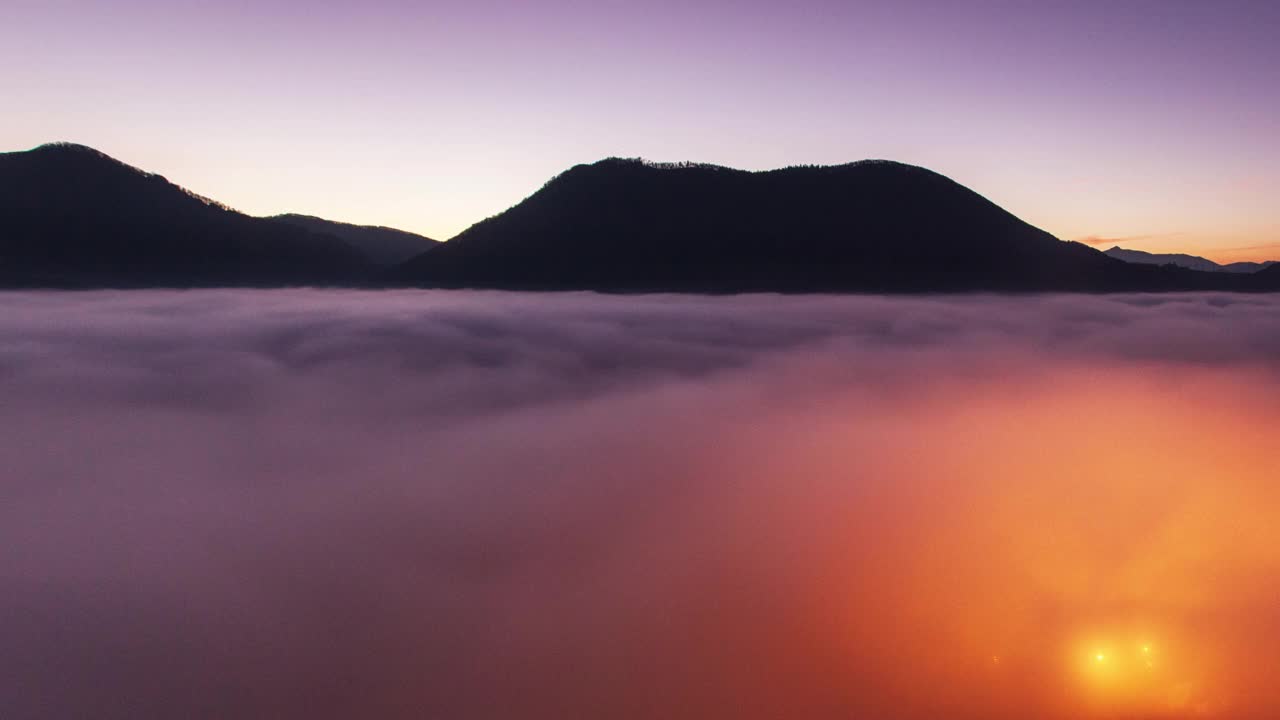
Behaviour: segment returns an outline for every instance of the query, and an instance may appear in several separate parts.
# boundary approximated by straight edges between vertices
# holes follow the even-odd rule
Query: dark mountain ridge
[[[1276,291],[1280,291],[1280,263],[1276,263],[1256,272],[1253,276],[1257,281],[1258,288]]]
[[[941,175],[922,168],[881,160],[756,172],[688,163],[668,164],[613,158],[563,172],[521,203],[470,228],[452,240],[405,263],[392,274],[392,281],[424,286],[643,291],[739,292],[744,291],[828,292],[1097,291],[1221,289],[1255,289],[1250,282],[1235,282],[1221,275],[1123,263],[1083,244],[1062,241],[1020,220],[982,196]]]
[[[364,254],[370,261],[383,266],[395,265],[422,253],[436,245],[439,241],[402,230],[380,226],[359,225],[329,220],[313,216],[297,214],[272,215],[269,219],[305,228],[313,232],[328,234],[338,238]]]
[[[709,165],[610,159],[565,170],[524,201],[443,243],[386,228],[356,226],[303,216],[253,218],[84,146],[57,143],[22,152],[0,154],[0,287],[165,287],[309,285],[463,287],[563,290],[717,292],[863,292],[1280,290],[1280,265],[1248,275],[1126,263],[1078,243],[1064,242],[1022,221],[959,183],[922,168],[882,161],[750,172]],[[388,270],[386,266],[425,243],[431,248]]]
[[[57,143],[26,151],[0,154],[0,283],[12,286],[181,286],[318,284],[347,283],[367,277],[373,268],[360,252],[332,235],[313,232],[303,228],[248,216],[168,182],[164,177],[140,170],[85,146]]]

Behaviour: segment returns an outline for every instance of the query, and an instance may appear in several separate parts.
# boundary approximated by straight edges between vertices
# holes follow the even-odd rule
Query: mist
[[[462,292],[276,290],[2,294],[0,357],[0,713],[4,718],[779,718],[1259,718],[1280,716],[1280,542],[1277,425],[1280,420],[1280,297],[1220,295],[881,297],[764,296],[712,297]]]

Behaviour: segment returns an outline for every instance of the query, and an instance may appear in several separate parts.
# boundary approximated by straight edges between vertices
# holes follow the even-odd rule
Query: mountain
[[[269,219],[304,228],[312,232],[326,234],[340,239],[363,254],[369,261],[382,266],[396,265],[429,249],[440,241],[400,230],[379,226],[364,226],[333,221],[311,216],[295,214],[271,216]]]
[[[1128,264],[1079,243],[1064,242],[1026,223],[976,193],[933,171],[888,161],[865,161],[845,165],[750,172],[709,165],[655,163],[615,158],[573,168],[556,177],[523,202],[394,269],[391,281],[421,286],[715,292],[760,291],[796,292],[1092,291],[1212,289],[1254,289],[1225,275]]]
[[[147,173],[81,145],[51,144],[28,151],[0,154],[0,286],[183,286],[321,284],[346,283],[367,277],[373,268],[363,254],[333,235],[271,220],[250,217],[170,183],[163,176]]]
[[[304,216],[250,217],[85,146],[57,144],[0,155],[0,287],[162,287],[326,285],[395,285],[627,291],[738,292],[742,291],[845,292],[1280,290],[1280,265],[1256,273],[1202,272],[1173,266],[1125,263],[1079,243],[1064,242],[1024,222],[969,189],[926,169],[884,161],[752,172],[714,166],[611,159],[568,169],[521,203],[443,243],[385,228],[361,227]],[[394,265],[424,244],[428,249]]]
[[[1278,261],[1265,261],[1263,262],[1238,262],[1226,264],[1221,266],[1222,270],[1226,272],[1241,273],[1255,273],[1272,266],[1276,265]]]
[[[1262,269],[1250,276],[1255,280],[1255,289],[1266,290],[1280,290],[1280,263],[1273,263]]]
[[[1116,246],[1104,251],[1107,255],[1126,262],[1143,264],[1160,265],[1169,264],[1188,269],[1209,272],[1217,272],[1222,270],[1222,266],[1208,259],[1196,256],[1184,254],[1155,254],[1142,251],[1126,249]]]
[[[1272,265],[1274,261],[1260,263],[1254,262],[1240,262],[1223,265],[1202,257],[1185,254],[1155,254],[1142,251],[1127,249],[1116,246],[1104,252],[1108,255],[1126,262],[1142,264],[1161,265],[1169,264],[1188,269],[1209,272],[1253,273]]]

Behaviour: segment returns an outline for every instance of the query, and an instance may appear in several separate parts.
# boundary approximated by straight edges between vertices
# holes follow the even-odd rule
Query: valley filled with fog
[[[897,297],[536,294],[465,291],[214,290],[2,293],[0,356],[0,713],[5,718],[733,718],[1261,718],[1279,715],[1280,484],[1280,296],[1216,294]]]

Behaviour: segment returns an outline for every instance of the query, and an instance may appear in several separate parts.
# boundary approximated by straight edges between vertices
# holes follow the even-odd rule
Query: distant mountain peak
[[[1154,265],[1172,265],[1182,268],[1207,272],[1239,273],[1244,274],[1255,273],[1274,264],[1274,262],[1237,262],[1223,265],[1203,257],[1180,253],[1169,253],[1161,254],[1123,248],[1119,246],[1115,246],[1105,251],[1108,256],[1130,263]]]

